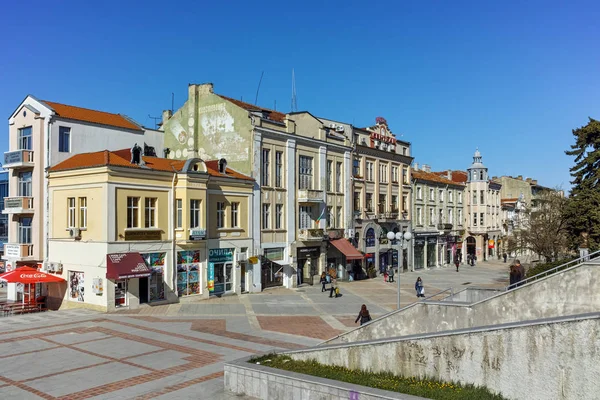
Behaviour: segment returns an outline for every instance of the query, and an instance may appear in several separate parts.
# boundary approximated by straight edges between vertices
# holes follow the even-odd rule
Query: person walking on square
[[[424,292],[424,288],[423,283],[421,277],[418,277],[416,282],[415,284],[415,288],[417,297],[425,297]]]
[[[514,264],[510,264],[512,265],[508,268],[510,269],[509,278],[510,282],[509,289],[514,289],[516,286],[517,281],[518,283],[518,272],[516,267]]]
[[[507,253],[504,253],[503,256],[504,263],[508,262],[507,261]]]
[[[394,282],[394,270],[393,266],[389,268],[388,277],[388,282]]]
[[[383,273],[384,278],[384,282],[388,282],[388,278],[389,276],[387,268],[386,268]]]
[[[456,272],[459,272],[460,259],[458,254],[457,254],[454,259],[454,263],[456,268]]]
[[[515,267],[517,271],[517,281],[515,282],[516,286],[521,286],[522,283],[521,282],[525,277],[525,270],[523,266],[521,264],[519,259],[516,259],[515,262]]]
[[[360,319],[360,324],[361,326],[372,320],[372,319],[368,310],[365,304],[363,304],[357,318],[356,317],[355,323],[357,323]]]
[[[327,282],[326,273],[324,272],[323,271],[320,278],[320,282],[322,285],[322,292],[325,292],[326,290],[326,286]]]
[[[337,277],[334,271],[333,273],[330,273],[332,281],[331,279],[331,281],[330,298],[337,297],[338,297],[339,290],[337,288]],[[335,297],[334,295],[335,293]]]

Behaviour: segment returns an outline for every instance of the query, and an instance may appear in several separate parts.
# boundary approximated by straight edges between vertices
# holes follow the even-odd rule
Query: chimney
[[[537,185],[538,181],[533,179],[531,181],[532,186],[533,185]]]
[[[165,123],[171,118],[173,114],[171,110],[163,110],[162,115],[162,125],[164,128]]]
[[[518,175],[517,179],[522,180],[523,180],[523,176],[522,175]]]
[[[452,180],[452,172],[453,171],[449,170],[447,172],[447,178],[448,180]]]
[[[195,94],[201,95],[205,95],[210,93],[214,93],[214,85],[211,83],[205,83],[203,84],[189,84],[188,89],[188,98],[191,99],[195,98]]]
[[[527,179],[526,177],[526,182],[531,183],[532,179],[528,177]]]
[[[422,170],[425,172],[429,172],[427,173],[431,172],[430,166],[426,164],[423,164],[422,166]]]
[[[416,162],[415,161],[413,168],[414,171],[419,171],[419,164]]]
[[[221,158],[218,163],[218,165],[219,173],[224,174],[226,174],[227,162],[225,158]]]

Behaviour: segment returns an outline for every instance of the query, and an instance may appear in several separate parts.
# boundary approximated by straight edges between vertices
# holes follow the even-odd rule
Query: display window
[[[184,296],[197,294],[201,294],[200,267],[200,250],[193,250],[191,251],[179,251],[177,254],[177,288],[179,296]]]

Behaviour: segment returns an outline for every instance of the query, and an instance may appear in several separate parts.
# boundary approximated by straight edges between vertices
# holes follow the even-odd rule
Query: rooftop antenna
[[[255,98],[255,102],[254,105],[257,105],[258,96],[260,88],[260,87],[264,73],[264,71],[262,71],[261,75],[257,89]]]
[[[155,129],[158,128],[158,124],[157,122],[158,120],[162,120],[162,116],[160,117],[153,117],[149,114],[148,113],[148,118],[153,119],[154,121]]]
[[[293,68],[292,71],[292,92],[291,107],[291,111],[293,112],[297,112],[297,99],[296,92],[295,77],[295,73]]]
[[[174,109],[174,92],[172,92],[172,103],[171,112],[173,115]]]

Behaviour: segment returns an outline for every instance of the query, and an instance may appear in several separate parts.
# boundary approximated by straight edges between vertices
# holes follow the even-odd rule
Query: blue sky
[[[395,134],[412,143],[416,162],[430,164],[434,170],[468,168],[477,146],[491,175],[521,175],[536,178],[542,185],[569,187],[571,159],[563,154],[572,142],[571,129],[586,124],[588,116],[600,119],[600,3],[596,1],[465,2],[461,1],[369,2],[360,1],[246,2],[111,1],[97,2],[65,1],[36,1],[3,3],[0,45],[5,54],[0,60],[0,113],[7,117],[27,94],[53,101],[126,114],[149,127],[154,123],[147,115],[158,116],[171,106],[171,93],[175,93],[175,109],[185,101],[188,83],[214,82],[216,92],[253,103],[260,75],[264,71],[258,104],[288,112],[291,102],[291,69],[295,68],[298,108],[322,116],[365,126],[372,124],[377,116],[384,116]],[[4,123],[0,143],[6,151],[8,123]]]

